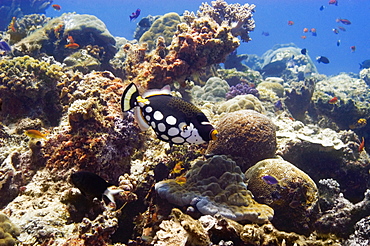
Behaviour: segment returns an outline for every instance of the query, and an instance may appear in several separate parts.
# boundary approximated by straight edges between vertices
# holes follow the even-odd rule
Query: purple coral
[[[226,99],[228,100],[238,95],[242,95],[251,94],[257,97],[259,97],[259,93],[257,89],[251,86],[246,83],[240,83],[238,84],[230,87],[229,92],[226,93]]]

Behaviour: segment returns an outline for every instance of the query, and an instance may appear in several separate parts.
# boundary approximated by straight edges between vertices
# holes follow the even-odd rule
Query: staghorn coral
[[[2,100],[2,109],[0,113],[0,118],[5,122],[10,122],[15,121],[21,117],[37,117],[41,118],[51,125],[56,125],[60,119],[61,111],[56,88],[58,80],[64,75],[60,66],[43,61],[40,61],[28,56],[23,56],[10,59],[4,59],[0,60],[0,96]]]
[[[251,4],[251,5],[247,4],[241,5],[239,3],[231,4],[227,4],[227,2],[223,0],[217,0],[211,2],[212,6],[207,3],[202,3],[197,14],[198,17],[208,16],[215,20],[219,25],[224,25],[232,27],[232,33],[235,37],[240,36],[243,41],[247,42],[251,40],[248,33],[253,30],[255,26],[254,21],[252,17],[254,12],[255,5]]]
[[[19,228],[13,224],[5,214],[1,213],[0,214],[0,245],[3,246],[11,246],[16,245],[17,242],[16,237],[19,236],[20,232],[19,233]]]
[[[156,41],[160,35],[161,36],[162,36],[164,40],[164,45],[167,46],[171,44],[172,38],[175,33],[177,30],[177,25],[181,23],[180,16],[176,13],[172,12],[164,15],[156,19],[150,27],[150,29],[144,33],[142,35],[139,40],[139,43],[144,43],[144,42],[148,44],[148,50],[152,50],[152,49],[156,48]]]
[[[181,185],[174,180],[167,180],[159,182],[155,185],[155,189],[161,198],[167,199],[171,203],[181,206],[190,205],[194,206],[203,214],[220,214],[226,217],[237,221],[242,220],[248,220],[257,223],[264,223],[269,220],[271,220],[274,213],[270,207],[258,203],[253,200],[252,195],[247,189],[245,183],[243,182],[244,176],[239,168],[234,161],[223,156],[216,155],[206,161],[199,161],[195,163],[186,175],[187,180],[185,184]]]
[[[270,206],[275,210],[275,215],[272,222],[278,229],[286,231],[292,231],[299,233],[307,234],[313,230],[313,222],[318,213],[317,200],[318,202],[318,190],[314,181],[306,174],[292,164],[279,158],[275,159],[266,159],[259,162],[245,172],[248,188],[253,194],[256,201]],[[274,177],[278,182],[275,184],[266,183],[264,177]]]
[[[127,58],[125,62],[125,66],[126,78],[145,88],[160,88],[175,81],[183,83],[186,78],[195,72],[197,72],[210,65],[220,63],[224,61],[225,57],[239,46],[239,40],[232,36],[230,27],[218,25],[214,20],[208,17],[195,18],[191,23],[180,23],[169,47],[167,47],[164,38],[159,37],[157,41],[156,49],[146,55],[147,48],[147,44],[135,45],[127,44],[124,48],[127,52]]]
[[[217,141],[214,141],[209,144],[207,151],[208,154],[214,154],[221,155],[219,154],[230,155],[232,159],[236,160],[239,167],[244,171],[259,161],[274,156],[276,149],[276,139],[275,126],[269,118],[253,110],[240,110],[238,111],[226,114],[222,119],[221,118],[216,126],[216,128],[219,132]]]

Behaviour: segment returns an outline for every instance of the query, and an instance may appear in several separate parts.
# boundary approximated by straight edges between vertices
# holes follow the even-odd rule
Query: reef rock
[[[275,215],[272,223],[281,230],[287,231],[292,230],[298,233],[309,233],[308,229],[313,227],[312,222],[318,212],[317,206],[318,196],[318,190],[314,181],[306,174],[292,164],[279,158],[275,159],[266,159],[259,162],[250,168],[245,172],[248,188],[258,202],[271,206],[275,210]]]
[[[260,204],[254,201],[250,192],[243,181],[244,176],[240,169],[235,162],[223,156],[216,155],[206,161],[199,161],[195,163],[186,175],[187,180],[185,184],[179,184],[174,180],[167,180],[159,182],[155,185],[155,189],[161,198],[166,199],[171,203],[180,206],[192,205],[196,207],[202,214],[209,215],[221,214],[227,218],[238,221],[243,220],[248,220],[257,223],[264,223],[272,219],[274,213],[272,209],[266,205]]]
[[[230,155],[244,171],[259,161],[274,156],[276,149],[276,137],[275,126],[269,118],[253,110],[240,110],[227,114],[221,118],[216,126],[216,128],[219,132],[217,141],[214,141],[210,143],[207,150],[207,154]]]

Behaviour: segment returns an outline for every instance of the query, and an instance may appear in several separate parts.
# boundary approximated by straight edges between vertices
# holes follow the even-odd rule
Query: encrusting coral
[[[274,212],[271,208],[266,205],[260,204],[254,201],[250,192],[243,181],[244,176],[240,169],[235,162],[225,156],[220,156],[216,155],[206,161],[199,161],[195,163],[185,176],[187,180],[185,184],[180,184],[171,179],[159,182],[155,185],[155,189],[161,198],[167,199],[171,203],[181,206],[194,206],[203,214],[207,214],[211,215],[220,214],[226,217],[237,221],[244,220],[248,220],[257,223],[264,223],[272,219]]]
[[[253,110],[240,110],[226,114],[220,119],[215,128],[219,131],[217,141],[210,142],[207,150],[207,154],[227,155],[231,155],[231,158],[237,161],[237,163],[241,168],[244,171],[259,161],[274,156],[276,149],[276,137],[275,126],[271,120],[264,115]]]
[[[0,118],[4,121],[14,122],[20,117],[37,117],[42,118],[52,125],[56,125],[61,115],[61,108],[58,95],[56,88],[58,80],[64,75],[60,66],[43,61],[40,61],[28,56],[23,56],[10,59],[0,59],[0,96],[2,100],[2,105],[0,114]]]

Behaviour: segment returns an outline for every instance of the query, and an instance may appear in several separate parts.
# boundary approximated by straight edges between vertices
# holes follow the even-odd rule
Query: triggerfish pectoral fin
[[[136,106],[137,106],[137,98],[139,95],[138,89],[134,83],[131,83],[130,85],[126,87],[123,93],[121,101],[121,107],[123,112],[129,111],[130,110]]]

